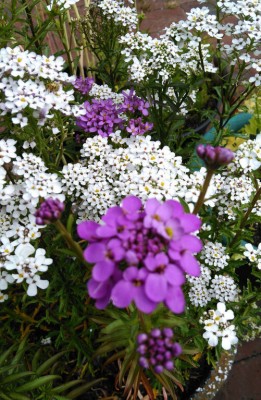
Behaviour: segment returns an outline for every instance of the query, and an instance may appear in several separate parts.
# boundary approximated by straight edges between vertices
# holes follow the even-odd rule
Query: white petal
[[[230,320],[234,319],[234,312],[231,310],[227,310],[229,311],[226,311],[224,315],[226,319],[226,320]]]
[[[49,283],[49,281],[47,280],[40,280],[36,283],[38,287],[42,289],[46,289],[48,287]]]
[[[29,285],[27,291],[28,296],[35,296],[37,293],[37,287],[35,283],[33,283]]]
[[[16,255],[25,259],[29,256],[33,254],[35,251],[35,249],[31,244],[27,243],[26,244],[22,244],[18,245],[15,251],[15,253]]]
[[[226,310],[226,306],[225,303],[219,302],[217,305],[217,310],[221,313],[223,314]]]

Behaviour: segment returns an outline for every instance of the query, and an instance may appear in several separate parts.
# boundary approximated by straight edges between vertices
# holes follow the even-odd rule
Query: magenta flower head
[[[177,343],[174,342],[173,337],[174,335],[172,329],[168,328],[159,329],[155,328],[148,334],[142,333],[137,336],[137,345],[138,343],[137,352],[140,354],[139,363],[141,367],[146,368],[152,367],[157,374],[162,373],[164,369],[169,370],[174,370],[174,365],[173,358],[177,357],[181,354],[182,350],[181,346]]]
[[[88,78],[77,77],[74,83],[74,85],[75,89],[76,89],[83,94],[87,95],[90,91],[93,85],[94,81],[94,79],[92,78],[86,77]]]
[[[61,215],[64,210],[65,206],[64,203],[60,202],[58,199],[48,198],[40,204],[40,207],[35,211],[36,223],[37,225],[41,225],[50,224],[51,222],[55,222],[56,220],[60,219]]]
[[[123,200],[121,206],[112,206],[102,218],[102,225],[91,221],[82,222],[78,226],[78,235],[89,242],[84,252],[84,257],[89,263],[93,263],[92,276],[87,285],[90,297],[96,300],[96,307],[101,309],[106,307],[110,301],[118,308],[128,307],[132,301],[139,310],[145,313],[150,313],[162,302],[174,313],[184,312],[185,302],[182,286],[185,282],[185,275],[200,276],[200,268],[194,254],[200,251],[202,247],[201,241],[195,236],[190,234],[200,228],[201,222],[199,218],[192,214],[185,213],[181,204],[177,201],[169,200],[162,203],[155,199],[149,199],[144,206],[139,198],[134,196],[129,196]]]
[[[210,169],[216,169],[220,167],[221,166],[229,164],[234,158],[234,154],[231,150],[224,147],[214,147],[210,145],[205,145],[202,144],[198,145],[196,150],[199,157],[205,162],[206,166]]]

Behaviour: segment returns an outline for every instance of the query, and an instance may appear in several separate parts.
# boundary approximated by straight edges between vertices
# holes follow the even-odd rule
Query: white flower
[[[231,325],[226,328],[226,329],[222,331],[222,340],[221,344],[223,349],[228,350],[230,350],[232,345],[234,345],[238,343],[238,339],[234,330],[235,326]]]
[[[48,287],[49,283],[49,281],[47,280],[41,280],[40,276],[39,275],[35,275],[31,278],[32,277],[28,277],[26,280],[27,285],[28,283],[28,287],[27,292],[28,296],[36,296],[38,288],[45,289]]]

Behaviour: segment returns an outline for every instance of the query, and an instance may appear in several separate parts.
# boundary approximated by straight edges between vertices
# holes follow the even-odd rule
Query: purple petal
[[[180,268],[173,264],[169,264],[165,270],[165,276],[168,282],[169,283],[174,286],[179,286],[185,283],[185,278],[184,273]]]
[[[157,303],[150,300],[146,295],[143,287],[138,287],[135,289],[135,293],[134,300],[136,305],[139,310],[145,313],[151,313],[156,308],[157,304]]]
[[[180,223],[185,233],[188,233],[196,231],[200,229],[201,225],[201,221],[196,215],[192,214],[184,214],[180,219]]]
[[[185,300],[183,292],[181,288],[181,287],[176,286],[174,287],[169,287],[168,292],[167,298],[166,298],[165,302],[167,306],[172,312],[177,313],[181,313],[184,311],[185,307]]]
[[[81,222],[77,227],[77,233],[79,237],[88,241],[91,241],[96,239],[97,238],[96,233],[96,231],[99,226],[99,224],[95,222],[91,221],[83,221],[85,222]]]
[[[84,252],[84,257],[88,262],[93,263],[101,261],[104,259],[104,253],[106,248],[104,243],[92,243],[88,245]]]
[[[110,226],[107,225],[103,226],[99,226],[99,227],[96,232],[99,237],[104,238],[109,238],[114,236],[118,233],[117,232],[116,226]]]
[[[166,278],[162,275],[154,273],[152,273],[148,275],[148,276],[145,283],[145,293],[150,300],[154,302],[159,302],[164,300],[166,296],[167,292],[167,283]]]
[[[191,235],[184,235],[182,239],[182,250],[184,249],[189,250],[193,253],[197,253],[201,251],[203,246],[201,241],[198,237]]]
[[[194,256],[190,253],[186,251],[182,256],[180,260],[179,259],[179,264],[184,271],[189,274],[196,277],[200,276],[201,271],[200,270],[200,265]]]
[[[138,197],[134,196],[129,196],[122,200],[122,207],[124,211],[128,214],[130,213],[134,213],[139,210],[142,206],[142,202],[141,201]]]
[[[109,261],[101,261],[97,263],[96,263],[92,270],[92,276],[95,280],[99,282],[103,282],[107,280],[113,273],[115,268],[115,264],[113,262]]]
[[[145,207],[146,214],[149,215],[153,215],[156,211],[159,206],[160,206],[160,202],[157,199],[153,198],[148,200],[147,201]]]
[[[128,307],[133,299],[133,287],[131,283],[126,281],[121,280],[113,287],[111,295],[111,299],[113,303],[116,307],[123,308]]]
[[[98,299],[102,298],[108,294],[108,292],[110,296],[111,290],[111,283],[107,281],[108,282],[98,282],[91,278],[88,282],[87,284],[87,288],[90,296],[91,298]]]

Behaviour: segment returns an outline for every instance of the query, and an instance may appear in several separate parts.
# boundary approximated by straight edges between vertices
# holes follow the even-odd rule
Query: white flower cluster
[[[221,243],[217,242],[213,243],[209,241],[207,241],[204,245],[204,247],[200,254],[200,259],[206,264],[212,267],[215,267],[215,271],[222,269],[224,269],[228,264],[229,257],[226,253],[226,247],[224,247]]]
[[[61,11],[69,9],[72,5],[76,4],[79,0],[51,0],[49,5],[47,5],[47,8],[50,12],[54,6],[58,6],[59,7]]]
[[[34,296],[37,292],[37,288],[46,288],[49,282],[45,280],[41,280],[39,273],[46,272],[47,266],[53,263],[51,259],[45,257],[45,250],[40,248],[36,250],[30,243],[41,236],[40,229],[41,227],[35,224],[35,219],[34,214],[40,199],[52,197],[64,201],[65,197],[62,193],[62,185],[57,175],[48,173],[42,159],[32,154],[24,154],[20,157],[16,155],[15,141],[11,139],[0,141],[0,252],[0,290],[5,291],[10,283],[20,283],[25,280],[27,284],[27,295]],[[1,292],[0,295],[0,301],[4,301],[8,296]]]
[[[99,85],[95,83],[94,83],[89,93],[88,94],[89,96],[94,98],[103,100],[112,99],[115,104],[119,104],[123,102],[124,99],[122,94],[114,92],[112,90],[107,84]]]
[[[39,125],[43,125],[47,118],[53,118],[52,110],[58,110],[67,115],[78,116],[85,113],[81,106],[71,104],[74,100],[73,90],[64,90],[64,84],[72,83],[76,77],[69,77],[67,73],[62,72],[64,61],[62,57],[49,57],[38,55],[33,52],[23,51],[18,47],[12,49],[8,47],[0,49],[0,91],[4,94],[0,103],[1,116],[9,113],[14,116],[11,120],[22,127],[28,125],[27,110],[31,110]]]
[[[254,248],[252,244],[248,243],[246,244],[245,245],[246,251],[243,253],[246,258],[252,263],[256,265],[259,270],[261,270],[261,244],[260,242],[257,248]]]
[[[232,346],[238,343],[238,339],[236,335],[235,328],[229,321],[234,319],[234,314],[232,310],[227,310],[226,312],[226,307],[225,303],[219,302],[216,310],[211,310],[203,314],[206,316],[199,321],[204,324],[204,331],[203,338],[208,341],[209,346],[213,347],[217,346],[221,338],[221,344],[222,348],[226,350],[230,350]]]
[[[226,275],[219,275],[215,274],[213,278],[211,275],[211,271],[208,267],[201,265],[201,273],[200,277],[193,277],[187,276],[187,280],[190,286],[189,293],[188,293],[190,301],[194,306],[199,307],[197,306],[203,307],[207,305],[213,299],[224,302],[233,301],[238,297],[239,290],[234,280],[230,276]]]
[[[124,26],[129,28],[130,30],[136,28],[138,23],[138,18],[136,8],[127,6],[124,5],[124,1],[118,0],[101,0],[97,3],[98,7],[102,9],[104,15],[108,18],[113,19],[113,21]]]
[[[261,133],[259,133],[254,140],[248,140],[242,143],[238,148],[235,154],[235,157],[233,161],[229,166],[232,171],[238,170],[239,172],[244,173],[250,172],[258,169],[261,165]]]
[[[208,7],[196,8],[187,13],[187,20],[172,23],[170,28],[166,29],[166,35],[171,38],[178,44],[180,48],[186,49],[191,43],[195,43],[199,53],[201,53],[202,41],[203,35],[220,40],[219,45],[224,59],[227,59],[230,66],[235,65],[239,68],[254,69],[256,73],[249,78],[249,82],[259,86],[261,81],[260,45],[261,36],[260,25],[261,21],[260,12],[261,4],[260,0],[239,1],[235,2],[230,0],[223,0],[217,2],[218,15],[214,15]],[[234,23],[227,23],[226,18],[232,15],[234,18]],[[228,36],[232,38],[229,45],[227,39],[223,41],[223,38]],[[206,64],[206,59],[203,55],[200,62]],[[219,20],[216,16],[219,15]]]
[[[186,191],[185,178],[188,171],[182,164],[182,159],[171,152],[167,146],[160,150],[160,143],[152,141],[150,136],[139,136],[122,139],[119,133],[115,133],[110,139],[97,136],[87,139],[81,151],[82,160],[78,163],[65,165],[62,171],[64,177],[63,181],[66,193],[71,196],[80,219],[93,219],[98,220],[110,206],[120,203],[123,197],[131,194],[137,195],[143,200],[151,197],[155,197],[160,200],[173,198],[184,197]]]
[[[140,82],[147,79],[152,76],[157,79],[161,79],[165,82],[177,73],[177,69],[184,71],[185,73],[198,72],[198,66],[200,62],[198,48],[198,41],[191,41],[185,51],[173,42],[172,38],[168,34],[162,35],[160,39],[152,38],[149,34],[138,32],[134,33],[128,33],[120,38],[120,42],[126,45],[122,53],[125,57],[125,61],[129,64],[130,79],[135,82]],[[205,71],[212,72],[216,71],[212,64],[207,61],[210,57],[208,49],[208,45],[202,44],[202,53],[206,63],[205,67]]]

